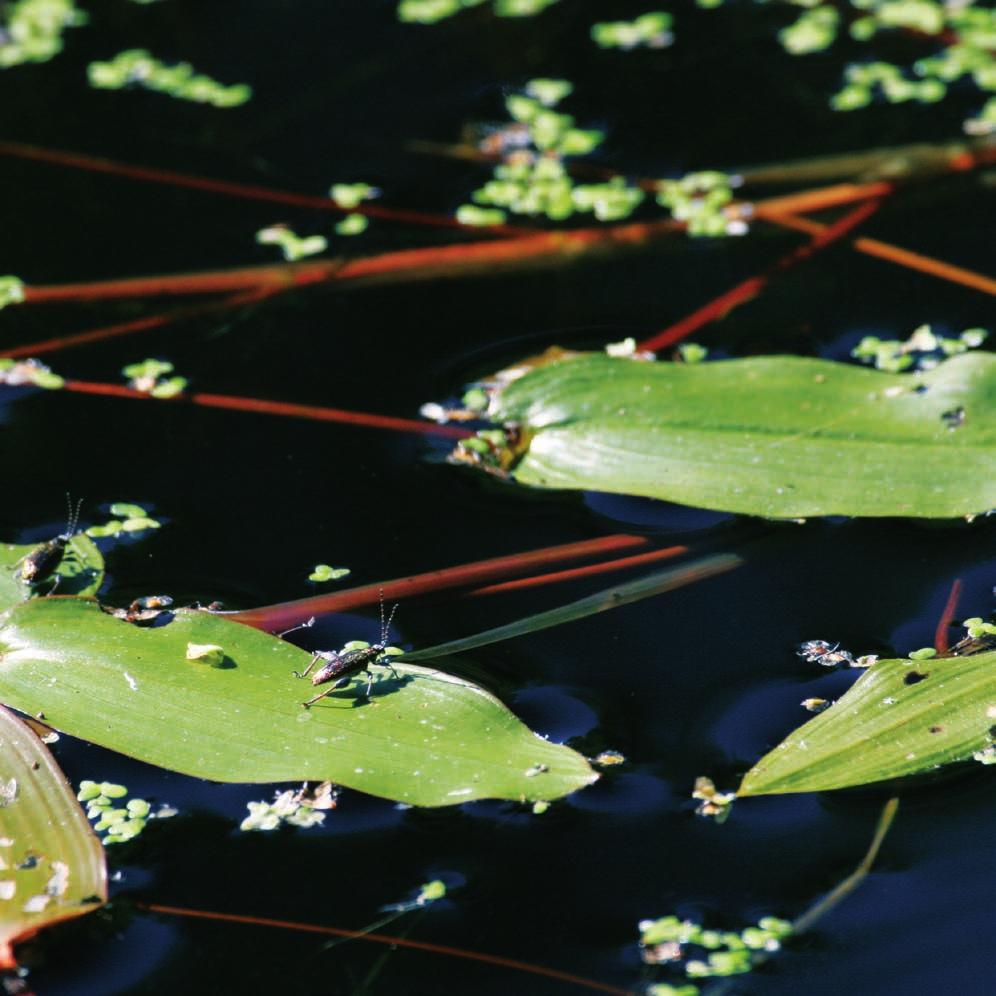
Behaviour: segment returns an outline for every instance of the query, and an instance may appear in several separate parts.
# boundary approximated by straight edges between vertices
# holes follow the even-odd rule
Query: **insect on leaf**
[[[366,697],[367,678],[356,675],[307,709],[301,704],[316,692],[310,682],[293,676],[307,667],[313,655],[281,639],[205,611],[180,609],[166,626],[143,628],[113,617],[89,599],[56,596],[17,604],[0,617],[0,694],[7,703],[27,713],[42,711],[52,727],[159,766],[203,778],[229,782],[330,781],[389,799],[427,806],[458,804],[479,798],[538,800],[557,798],[593,782],[598,777],[579,753],[535,735],[493,695],[469,682],[439,671],[396,662],[394,670],[373,664],[372,696]],[[188,657],[190,645],[218,647],[224,658],[216,667]]]
[[[82,533],[75,535],[65,549],[61,560],[52,573],[60,575],[57,592],[64,595],[92,595],[98,591],[103,581],[104,573],[104,560],[98,548],[88,536]],[[30,598],[51,586],[47,580],[43,586],[32,587],[21,580],[19,567],[24,558],[37,548],[38,544],[14,544],[0,543],[0,611]]]

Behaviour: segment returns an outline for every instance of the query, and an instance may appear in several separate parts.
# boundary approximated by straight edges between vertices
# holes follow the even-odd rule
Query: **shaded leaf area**
[[[778,518],[830,515],[928,517],[954,517],[984,512],[996,505],[996,355],[975,353],[956,356],[923,375],[895,375],[835,362],[790,356],[763,357],[698,364],[644,362],[595,354],[575,354],[537,366],[494,392],[488,414],[495,422],[521,426],[523,448],[510,472],[515,481],[538,487],[583,489],[647,496],[704,508]]]
[[[996,650],[971,656],[921,660],[884,660],[873,665],[838,702],[795,731],[755,765],[743,779],[738,795],[750,795],[818,791],[856,786],[926,772],[944,764],[966,760],[991,745],[996,727]]]
[[[375,666],[372,696],[365,698],[367,681],[362,675],[305,710],[301,703],[316,691],[309,682],[293,676],[307,667],[312,655],[271,635],[203,611],[180,609],[167,625],[143,629],[108,615],[91,599],[56,597],[19,604],[0,616],[0,698],[24,712],[45,712],[46,722],[55,728],[159,766],[215,781],[256,782],[327,780],[375,795],[422,806],[457,804],[480,798],[539,800],[559,797],[594,781],[597,777],[580,754],[535,735],[491,694],[465,680],[434,670],[397,663],[397,679],[388,668]],[[218,646],[225,652],[219,666],[186,659],[189,644]]]
[[[104,560],[98,548],[88,536],[81,533],[74,536],[63,552],[61,560],[48,577],[59,574],[58,594],[69,595],[95,595],[103,581],[104,573]],[[14,544],[0,543],[0,611],[51,588],[51,582],[47,580],[33,587],[20,579],[20,566],[26,556],[37,548],[39,544]]]
[[[89,912],[107,900],[104,850],[90,826],[62,772],[39,738],[25,723],[8,710],[0,706],[0,968],[12,967],[11,943],[27,938],[51,924]]]

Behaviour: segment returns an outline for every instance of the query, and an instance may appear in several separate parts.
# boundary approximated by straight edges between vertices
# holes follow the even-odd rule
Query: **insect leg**
[[[320,659],[321,655],[320,653],[315,653],[307,668],[302,672],[292,671],[293,675],[298,678],[302,678],[307,676],[313,668],[316,662]]]

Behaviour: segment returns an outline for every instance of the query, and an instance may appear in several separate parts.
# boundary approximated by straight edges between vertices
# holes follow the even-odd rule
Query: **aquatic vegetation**
[[[498,373],[487,383],[488,407],[482,414],[494,425],[460,441],[450,455],[453,462],[467,464],[534,488],[572,488],[653,497],[698,507],[778,518],[843,515],[949,518],[981,514],[996,506],[996,471],[991,404],[996,358],[990,353],[970,352],[954,356],[923,374],[887,374],[854,365],[793,356],[772,356],[707,363],[680,364],[555,350]],[[833,486],[827,486],[826,467],[834,466]]]
[[[0,384],[5,384],[11,386],[24,386],[28,385],[50,390],[56,390],[64,387],[65,379],[56,374],[47,366],[37,359],[15,360],[8,357],[0,357]]]
[[[89,913],[107,901],[107,880],[104,851],[52,755],[27,724],[7,709],[0,706],[0,739],[3,743],[4,766],[0,804],[0,969],[6,972],[16,967],[11,946],[46,926]]]
[[[670,45],[674,40],[670,30],[673,23],[673,16],[665,12],[651,12],[642,15],[631,21],[603,22],[594,24],[591,29],[591,35],[596,44],[603,48],[616,48],[627,50],[639,47],[661,48]]]
[[[347,576],[351,573],[350,569],[342,567],[336,568],[326,564],[318,564],[313,569],[308,578],[309,581],[316,582],[322,582],[339,580]]]
[[[849,65],[845,71],[845,85],[830,100],[835,110],[848,111],[866,107],[879,95],[892,104],[913,101],[932,104],[945,98],[952,85],[967,79],[983,92],[996,92],[996,8],[979,3],[947,3],[936,0],[847,0],[845,17],[834,5],[819,2],[801,3],[796,0],[780,0],[787,5],[803,8],[796,20],[778,33],[784,49],[797,56],[829,49],[845,27],[852,40],[869,44],[883,34],[898,32],[937,45],[937,54],[927,55],[906,66],[874,59]],[[996,97],[990,97],[977,115],[964,121],[965,132],[978,135],[996,132]],[[699,7],[720,7],[725,0],[698,0]]]
[[[639,924],[641,957],[645,964],[665,968],[676,974],[682,974],[689,979],[721,978],[749,973],[755,966],[755,953],[762,952],[770,955],[780,950],[783,941],[793,933],[791,922],[770,916],[762,917],[756,926],[751,926],[739,931],[723,931],[705,928],[697,922],[669,915],[653,920],[644,920]],[[652,983],[647,991],[655,996],[695,996],[700,990],[695,984]]]
[[[324,807],[315,806],[315,798],[303,790],[286,790],[275,793],[273,802],[255,801],[246,804],[250,814],[240,823],[240,831],[269,831],[287,825],[305,829],[322,824],[326,816],[324,809],[334,808],[335,804],[334,798]]]
[[[62,34],[68,28],[87,24],[88,16],[73,0],[16,0],[0,9],[0,68],[7,68],[25,63],[48,61],[60,52],[63,46]]]
[[[432,24],[452,16],[467,8],[476,7],[488,2],[488,0],[400,0],[397,10],[398,19],[402,21],[426,24]],[[500,17],[528,17],[539,13],[559,0],[493,0],[493,12]]]
[[[87,806],[87,818],[93,821],[96,832],[107,831],[101,842],[106,846],[132,840],[144,830],[150,817],[151,806],[145,799],[133,798],[124,803],[124,798],[129,793],[125,786],[114,783],[83,780],[76,797]]]
[[[348,215],[340,221],[334,226],[337,234],[345,236],[359,235],[366,231],[369,226],[369,220],[365,215],[353,213]]]
[[[143,507],[132,503],[116,502],[110,505],[109,512],[114,518],[104,523],[93,524],[86,529],[86,535],[95,538],[114,537],[124,533],[128,534],[141,532],[150,529],[157,529],[161,527],[161,522],[149,516]]]
[[[298,235],[285,225],[272,225],[260,230],[256,234],[256,242],[262,245],[274,245],[279,247],[285,260],[295,261],[325,252],[328,247],[328,242],[324,236],[316,235],[303,237]]]
[[[344,183],[338,182],[331,185],[328,196],[340,207],[349,210],[357,208],[365,201],[380,197],[380,189],[364,182]]]
[[[164,399],[174,397],[180,394],[186,389],[188,382],[186,378],[179,376],[167,377],[174,369],[174,365],[170,362],[149,358],[138,363],[130,364],[122,369],[122,373],[127,379],[131,388],[156,398]]]
[[[132,49],[121,52],[109,61],[89,63],[88,76],[91,86],[100,89],[123,89],[133,85],[156,92],[160,92],[177,99],[208,104],[218,108],[238,107],[251,99],[252,91],[248,84],[223,85],[206,75],[196,73],[190,64],[183,62],[169,66],[143,49]]]
[[[15,276],[10,275],[0,276],[0,309],[13,304],[17,304],[24,301],[24,282]]]
[[[915,330],[907,340],[883,340],[875,336],[865,336],[851,352],[853,357],[873,364],[877,369],[895,372],[911,369],[924,370],[933,368],[946,357],[956,355],[981,346],[988,337],[988,331],[980,328],[965,329],[958,337],[945,337],[933,333],[930,325],[922,325]]]

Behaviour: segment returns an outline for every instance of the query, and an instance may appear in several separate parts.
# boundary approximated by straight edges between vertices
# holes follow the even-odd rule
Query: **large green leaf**
[[[706,508],[772,517],[800,517],[836,514],[855,516],[954,517],[983,512],[996,506],[996,355],[973,353],[955,357],[922,375],[884,373],[852,365],[792,356],[761,357],[701,364],[645,362],[596,354],[575,354],[538,365],[494,392],[488,415],[497,422],[521,426],[523,449],[510,469],[514,480],[537,487],[586,489],[640,495]]]
[[[0,706],[0,969],[12,966],[11,944],[25,939],[47,925],[91,911],[106,900],[106,873],[103,847],[95,835],[57,764],[36,734],[8,710]]]
[[[90,537],[82,533],[74,536],[67,546],[59,563],[52,573],[60,576],[57,588],[58,594],[79,595],[91,595],[98,591],[104,576],[104,563],[102,555]],[[0,543],[0,611],[32,597],[49,587],[48,583],[34,588],[20,580],[19,563],[36,548],[39,544],[12,544]]]
[[[924,660],[884,660],[873,665],[839,701],[792,733],[745,775],[738,794],[749,795],[818,791],[855,786],[928,771],[944,764],[965,760],[993,743],[993,731],[996,726],[996,650],[971,656]]]
[[[181,609],[167,625],[143,629],[107,614],[91,599],[55,597],[18,604],[0,616],[0,700],[28,713],[42,713],[53,727],[159,766],[218,781],[250,782],[328,780],[376,795],[424,806],[455,804],[486,797],[533,800],[557,798],[594,781],[597,777],[580,754],[536,736],[493,696],[473,684],[442,672],[398,663],[399,681],[379,666],[371,699],[364,699],[365,680],[360,678],[305,710],[300,703],[316,691],[291,673],[305,669],[312,655],[280,639],[207,612]],[[224,647],[224,667],[186,660],[189,643]]]

